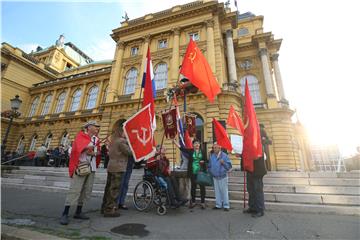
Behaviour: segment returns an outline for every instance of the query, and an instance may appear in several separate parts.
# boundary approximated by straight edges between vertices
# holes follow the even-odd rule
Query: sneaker
[[[118,207],[119,209],[128,210],[128,207],[127,206],[123,204],[124,205],[119,204]]]
[[[82,213],[77,213],[74,215],[74,219],[87,220],[91,219],[90,218],[84,214]]]
[[[253,213],[251,216],[255,218],[261,217],[265,215],[264,214],[263,212],[256,212],[258,213]]]
[[[69,223],[69,219],[68,215],[62,215],[60,220],[60,224],[63,225],[68,225]]]

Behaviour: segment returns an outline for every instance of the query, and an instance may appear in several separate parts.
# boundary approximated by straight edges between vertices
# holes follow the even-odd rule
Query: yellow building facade
[[[160,142],[163,134],[161,111],[169,107],[166,97],[168,89],[174,87],[180,78],[179,69],[190,38],[194,39],[207,59],[222,90],[213,103],[209,102],[201,92],[187,95],[187,111],[197,115],[197,136],[210,147],[213,139],[212,118],[226,121],[231,104],[241,114],[245,79],[248,80],[259,122],[263,124],[272,142],[270,146],[270,157],[272,170],[291,170],[310,169],[304,146],[304,136],[298,134],[296,127],[290,120],[295,111],[290,109],[284,93],[278,59],[282,39],[274,39],[272,32],[263,32],[263,17],[247,13],[238,16],[223,4],[216,1],[203,0],[176,6],[166,10],[123,22],[120,27],[113,30],[111,36],[117,44],[113,61],[95,62],[72,43],[64,43],[64,39],[61,35],[56,45],[27,54],[21,50],[6,43],[2,43],[1,70],[2,111],[10,108],[8,100],[18,94],[23,101],[20,111],[23,115],[16,120],[10,132],[6,149],[10,150],[29,151],[44,143],[49,147],[55,147],[61,144],[69,144],[84,123],[91,119],[101,123],[100,138],[108,136],[119,120],[128,118],[137,112],[141,93],[141,84],[147,48],[150,47],[152,61],[154,68],[157,95],[155,102],[157,117],[156,141]],[[7,127],[8,119],[2,118],[2,138]],[[170,157],[173,146],[169,140],[164,140]],[[233,128],[227,128],[228,134],[237,134]],[[239,160],[232,156],[234,166],[239,165]],[[179,103],[184,103],[180,98]]]

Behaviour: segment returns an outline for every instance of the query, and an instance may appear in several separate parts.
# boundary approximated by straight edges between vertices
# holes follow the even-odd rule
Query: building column
[[[55,89],[52,96],[53,96],[52,99],[52,101],[48,114],[53,114],[54,110],[55,107],[57,102],[56,99],[57,89]]]
[[[103,81],[104,80],[100,81],[100,84],[98,90],[99,88],[99,92],[96,100],[95,108],[98,108],[100,104],[102,98],[103,88]]]
[[[83,110],[84,101],[86,98],[86,83],[84,83],[81,88],[81,96],[78,111],[77,109],[76,113],[80,113],[81,110]]]
[[[120,81],[121,67],[124,53],[125,45],[123,41],[117,43],[117,45],[113,63],[112,64],[112,70],[110,76],[108,91],[107,97],[106,99],[106,103],[114,102],[116,97],[118,96],[118,86]]]
[[[173,31],[174,36],[173,37],[173,46],[172,53],[171,70],[171,83],[175,83],[178,81],[179,71],[179,45],[180,29],[178,28],[174,28]]]
[[[285,97],[285,93],[284,91],[282,79],[279,66],[278,59],[279,54],[277,53],[271,56],[272,63],[273,63],[275,78],[276,83],[277,87],[278,94],[279,96],[279,100],[287,102],[286,98]]]
[[[43,105],[44,95],[43,91],[40,96],[39,101],[38,108],[36,110],[34,115],[32,116],[38,116],[42,113],[41,112]]]
[[[140,97],[141,87],[142,80],[144,71],[145,69],[146,63],[145,63],[147,55],[147,51],[149,46],[150,40],[150,35],[146,35],[144,38],[143,49],[141,66],[139,70],[139,76],[137,80],[137,83],[135,89],[134,98],[137,99]]]
[[[235,60],[234,48],[232,34],[232,29],[231,31],[230,29],[226,31],[226,40],[227,50],[227,54],[229,77],[229,83],[236,83],[237,81],[236,65]]]
[[[63,112],[67,112],[68,111],[69,103],[71,100],[71,95],[70,97],[71,91],[71,87],[68,87],[67,91],[66,92],[66,96],[63,109]]]
[[[261,48],[259,51],[260,56],[262,64],[264,78],[266,89],[267,96],[271,98],[274,98],[275,96],[274,88],[270,72],[270,69],[268,60],[267,49],[265,48]]]
[[[212,20],[208,20],[207,22],[206,20],[207,32],[207,60],[214,74],[215,72],[216,74],[215,58],[215,54],[214,35],[214,21]]]

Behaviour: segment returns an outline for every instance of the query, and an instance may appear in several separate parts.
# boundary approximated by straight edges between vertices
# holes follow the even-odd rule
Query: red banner
[[[190,136],[190,137],[194,137],[196,134],[196,130],[195,115],[191,114],[186,114],[185,116],[186,128]]]
[[[166,137],[169,138],[174,139],[177,134],[177,129],[176,112],[176,108],[173,108],[169,110],[162,113],[162,118],[165,134]]]
[[[149,104],[143,108],[138,112],[127,120],[124,124],[123,129],[136,162],[141,160],[150,158],[150,157],[154,156],[155,152],[155,148],[153,146],[153,138],[152,119],[150,109],[150,104]]]

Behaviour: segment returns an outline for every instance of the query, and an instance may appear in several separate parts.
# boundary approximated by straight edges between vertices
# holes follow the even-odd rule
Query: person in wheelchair
[[[168,159],[165,154],[166,150],[164,146],[156,145],[156,152],[155,156],[147,161],[146,167],[153,175],[161,188],[166,189],[167,194],[169,198],[170,203],[170,207],[175,208],[185,204],[187,201],[180,198],[180,195],[176,183],[173,182],[171,176],[170,163]]]

